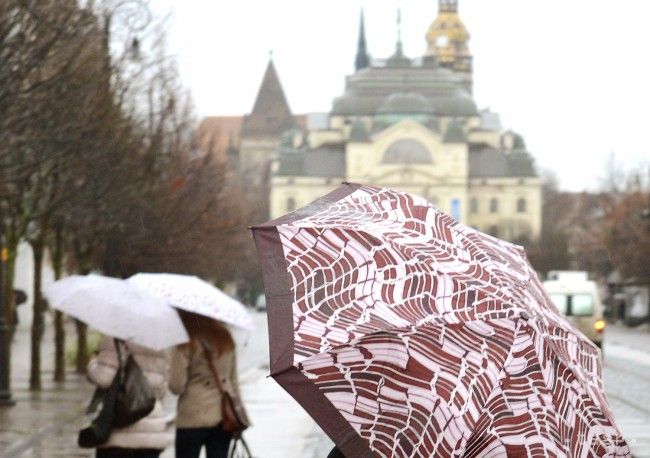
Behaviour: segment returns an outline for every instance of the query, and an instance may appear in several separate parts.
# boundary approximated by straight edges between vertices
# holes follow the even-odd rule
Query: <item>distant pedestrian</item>
[[[206,458],[227,458],[232,435],[222,429],[222,390],[228,393],[238,406],[238,413],[247,420],[241,401],[238,384],[235,343],[228,329],[218,321],[184,311],[178,311],[191,339],[189,343],[176,347],[172,352],[170,378],[170,388],[172,392],[179,395],[177,411],[176,458],[198,458],[202,447],[206,448]]]
[[[19,306],[27,302],[28,297],[26,293],[22,290],[18,289],[14,289],[13,292],[13,325],[16,326],[19,324],[19,320],[18,307]]]
[[[124,351],[120,350],[122,366],[126,361],[129,353],[133,355],[136,362],[140,367],[149,383],[154,390],[157,398],[153,411],[148,415],[135,423],[126,427],[113,429],[107,442],[96,449],[96,458],[157,458],[163,450],[173,443],[173,433],[171,429],[173,415],[166,414],[162,402],[167,392],[169,369],[169,354],[162,351],[156,351],[131,343],[120,343]],[[104,337],[100,345],[98,354],[90,362],[88,366],[88,379],[100,388],[108,388],[116,375],[119,364],[117,349],[112,337]]]

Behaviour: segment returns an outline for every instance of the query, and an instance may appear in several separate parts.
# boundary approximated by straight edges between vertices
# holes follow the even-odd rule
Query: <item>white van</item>
[[[596,282],[587,280],[586,275],[568,275],[564,276],[559,272],[553,272],[561,275],[548,276],[555,279],[543,282],[546,290],[554,303],[563,314],[587,337],[595,343],[598,347],[602,347],[605,327],[605,322],[603,318],[603,309]]]

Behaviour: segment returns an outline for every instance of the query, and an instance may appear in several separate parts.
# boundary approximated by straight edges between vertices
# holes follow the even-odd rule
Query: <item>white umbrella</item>
[[[235,326],[248,330],[254,329],[253,320],[243,304],[229,296],[214,286],[196,277],[176,274],[160,273],[155,274],[147,273],[141,273],[130,277],[127,281],[139,286],[161,299],[165,300],[170,305],[177,308],[204,316]]]
[[[104,334],[138,344],[155,350],[159,350],[172,346],[187,342],[189,337],[177,313],[164,302],[133,284],[124,280],[96,275],[72,276],[55,282],[43,291],[51,306],[86,323]]]

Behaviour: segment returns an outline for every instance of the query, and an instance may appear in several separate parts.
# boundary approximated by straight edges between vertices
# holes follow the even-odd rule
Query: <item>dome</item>
[[[388,164],[429,164],[433,162],[431,154],[424,144],[417,140],[413,139],[402,139],[393,143],[388,147],[383,156],[383,163]]]
[[[390,95],[385,98],[377,110],[377,114],[420,114],[431,115],[435,114],[434,108],[430,101],[423,95],[415,93],[396,93]]]

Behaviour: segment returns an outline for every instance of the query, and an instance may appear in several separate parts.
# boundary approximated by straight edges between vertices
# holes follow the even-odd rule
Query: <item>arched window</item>
[[[472,198],[470,201],[470,213],[474,214],[478,213],[479,209],[479,203],[477,198]]]
[[[525,213],[527,210],[527,203],[525,198],[519,198],[517,201],[517,212],[520,213]]]
[[[291,197],[288,197],[286,203],[286,210],[289,212],[294,211],[296,208],[296,202],[295,198]]]
[[[499,203],[497,198],[493,198],[491,199],[490,200],[490,213],[498,213],[499,209]]]
[[[432,159],[431,154],[424,144],[414,139],[401,139],[390,145],[383,155],[383,163],[388,164],[429,164],[433,162]]]

